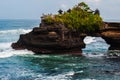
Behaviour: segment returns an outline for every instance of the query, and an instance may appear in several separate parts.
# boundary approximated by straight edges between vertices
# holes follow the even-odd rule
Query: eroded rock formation
[[[66,53],[70,53],[74,52],[74,54],[82,55],[81,54],[81,49],[85,47],[85,45],[83,41],[83,40],[86,35],[80,34],[79,35],[76,31],[72,30],[72,31],[65,27],[64,25],[55,23],[50,25],[51,24],[47,25],[43,20],[39,27],[34,28],[30,33],[20,35],[20,36],[19,40],[15,43],[12,44],[12,47],[15,49],[27,49],[32,51],[38,54],[55,54],[53,53],[57,54],[59,53],[63,54]]]
[[[83,40],[86,35],[86,34],[93,35],[95,34],[93,33],[99,32],[99,30],[101,27],[103,22],[101,17],[97,14],[100,11],[95,11],[97,12],[95,15],[93,12],[87,4],[83,2],[82,2],[75,6],[73,8],[66,12],[62,13],[61,9],[60,11],[59,9],[59,14],[51,15],[52,14],[44,15],[41,18],[41,23],[39,27],[38,28],[34,28],[31,32],[26,34],[20,35],[20,39],[15,43],[12,44],[12,47],[15,49],[27,49],[32,51],[36,53],[42,53],[47,54],[54,53],[58,54],[59,53],[69,53],[73,52],[75,55],[75,53],[81,55],[82,49],[83,48],[85,48],[85,44],[84,44]]]
[[[110,48],[108,49],[113,50],[120,50],[120,23],[111,22],[107,23],[109,22],[106,22],[104,28],[101,33],[101,36],[104,40],[105,38],[105,40],[109,45],[110,43]]]

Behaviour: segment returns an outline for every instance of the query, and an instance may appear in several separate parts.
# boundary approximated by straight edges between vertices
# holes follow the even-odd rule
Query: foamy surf
[[[17,50],[10,49],[2,51],[0,53],[0,58],[6,58],[18,55],[20,56],[21,55],[32,54],[30,55],[35,54],[31,51],[29,51],[25,49],[26,50]]]
[[[71,77],[77,74],[82,73],[84,72],[82,71],[77,71],[79,72],[72,71],[68,71],[70,72],[66,72],[59,74],[54,75],[50,76],[52,75],[48,76],[46,76],[39,74],[41,75],[37,75],[38,78],[34,79],[37,80],[41,79],[44,80],[70,80]],[[36,76],[36,75],[35,74],[35,76]]]
[[[12,42],[5,42],[7,43],[3,42],[5,43],[0,43],[0,51],[3,49],[7,49],[11,47]]]
[[[74,71],[70,71],[68,72],[67,72],[60,74],[52,76],[42,76],[46,78],[43,78],[43,80],[67,80],[68,79],[76,73]],[[36,78],[36,80],[37,80],[37,79]]]
[[[90,58],[100,58],[105,56],[105,54],[101,53],[83,53],[83,56]]]
[[[88,78],[84,79],[80,79],[83,80],[97,80],[95,79],[91,79]]]
[[[12,30],[0,30],[0,34],[18,34],[27,33],[33,30],[31,29],[16,29]]]
[[[96,42],[95,37],[87,36],[87,38],[86,36],[84,40],[85,44],[89,44],[93,42]]]

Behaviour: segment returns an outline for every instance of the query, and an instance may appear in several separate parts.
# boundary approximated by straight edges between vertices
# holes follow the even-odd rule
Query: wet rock
[[[114,23],[110,22],[112,23],[106,23],[107,25],[103,30],[101,33],[101,36],[104,40],[105,38],[105,41],[109,44],[110,44],[109,50],[120,50],[120,23]]]
[[[65,27],[64,25],[55,23],[50,25],[44,24],[44,22],[42,21],[43,23],[40,24],[43,25],[35,28],[33,28],[33,30],[29,33],[20,35],[20,36],[19,40],[15,43],[12,44],[12,48],[15,49],[19,50],[22,49],[27,49],[32,51],[36,53],[37,54],[55,54],[53,53],[60,54],[68,53],[71,54],[81,55],[82,51],[81,49],[85,47],[85,45],[83,41],[83,40],[86,35],[81,35],[74,31],[74,30],[72,31]]]

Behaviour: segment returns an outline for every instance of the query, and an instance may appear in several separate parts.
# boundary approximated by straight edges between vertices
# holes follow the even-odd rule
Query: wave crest
[[[33,30],[31,29],[14,29],[12,30],[0,30],[0,34],[14,34],[19,33],[17,34],[23,33],[27,33]]]
[[[18,50],[8,49],[10,50],[5,50],[0,52],[0,58],[6,58],[11,57],[17,55],[21,55],[32,54],[30,55],[35,54],[31,51],[29,51],[25,49],[26,50]]]
[[[89,44],[93,42],[96,42],[95,37],[93,37],[87,36],[87,38],[86,36],[84,40],[85,44]]]

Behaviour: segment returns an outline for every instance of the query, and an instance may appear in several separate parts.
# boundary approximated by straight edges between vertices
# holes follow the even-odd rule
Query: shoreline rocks
[[[117,22],[113,23],[113,22],[110,23],[111,22],[107,23],[107,27],[105,27],[101,33],[101,37],[104,39],[105,39],[105,41],[109,44],[110,44],[109,50],[120,50],[120,23],[115,23]]]
[[[83,39],[88,35],[86,34],[82,34],[75,32],[77,31],[67,29],[64,25],[55,23],[51,25],[44,24],[44,22],[40,24],[43,25],[38,27],[33,28],[33,30],[29,33],[25,34],[21,34],[19,40],[15,43],[14,43],[11,45],[13,49],[21,50],[22,49],[27,49],[32,51],[36,53],[37,54],[67,54],[65,53],[70,54],[82,55],[82,48],[85,48],[85,42],[84,44]],[[110,47],[109,50],[120,50],[120,27],[116,26],[120,24],[120,23],[116,23],[114,28],[113,22],[111,27],[111,25],[110,25],[107,27],[101,30],[101,33],[97,33],[97,35],[102,37],[109,45],[110,43]],[[96,33],[91,33],[93,34],[87,34],[89,35],[96,36]]]
[[[51,25],[41,24],[45,26],[42,26],[34,28],[33,29],[30,33],[20,35],[20,36],[19,40],[15,43],[12,44],[12,48],[15,49],[19,50],[22,49],[27,49],[32,51],[36,53],[37,54],[55,54],[53,53],[59,54],[63,54],[65,53],[78,55],[82,55],[82,50],[80,49],[85,48],[85,42],[84,44],[83,40],[86,35],[81,35],[77,33],[74,31],[72,31],[66,28],[64,25],[60,24],[56,24],[56,23]]]

